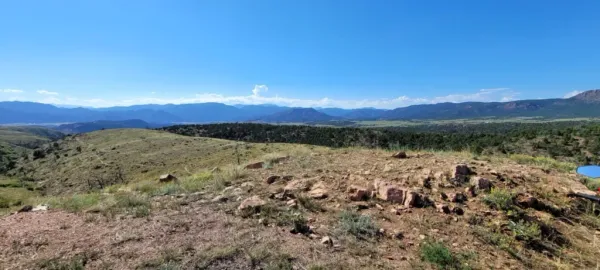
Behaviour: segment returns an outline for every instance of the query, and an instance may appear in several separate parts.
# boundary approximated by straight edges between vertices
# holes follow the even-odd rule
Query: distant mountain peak
[[[576,95],[570,98],[572,99],[581,101],[592,102],[600,102],[600,89],[595,89],[597,90],[589,90]]]

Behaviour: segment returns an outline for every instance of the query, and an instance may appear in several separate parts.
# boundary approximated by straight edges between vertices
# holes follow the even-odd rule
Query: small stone
[[[419,238],[422,240],[425,240],[426,238],[426,236],[421,234],[420,236],[419,234]]]
[[[333,242],[331,238],[327,236],[326,236],[321,239],[321,244],[331,246],[333,246]]]
[[[448,201],[448,195],[446,193],[442,192],[441,191],[440,196],[441,199],[446,201],[447,199]]]
[[[277,175],[272,175],[274,176],[270,176],[266,179],[266,183],[268,184],[272,184],[281,178],[281,177]]]
[[[383,206],[379,204],[375,204],[376,208],[381,211],[385,210],[384,209],[384,207]]]
[[[246,199],[242,202],[238,208],[238,210],[243,210],[260,208],[266,204],[267,203],[258,196],[256,195]]]
[[[378,233],[380,234],[378,235],[385,235],[385,230],[386,229],[380,228]]]
[[[297,207],[297,201],[294,199],[290,199],[292,200],[288,200],[286,203],[287,206],[293,208]]]
[[[453,247],[457,247],[460,245],[457,243],[453,243],[452,245]]]
[[[398,152],[397,152],[391,156],[394,158],[401,159],[405,159],[409,157],[407,156],[406,152],[402,151]]]
[[[292,192],[308,191],[310,184],[308,181],[302,180],[292,180],[284,187],[284,191],[294,193]]]
[[[159,177],[159,182],[164,182],[162,183],[166,182],[177,181],[177,177],[173,176],[175,175],[168,174],[164,174]]]
[[[228,201],[228,198],[226,196],[222,195],[219,195],[215,197],[210,201],[215,202],[224,202]]]
[[[317,239],[320,237],[316,234],[309,234],[309,236],[307,236],[311,239]]]

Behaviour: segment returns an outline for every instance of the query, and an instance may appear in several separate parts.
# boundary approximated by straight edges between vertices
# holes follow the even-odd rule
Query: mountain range
[[[88,122],[107,120],[108,121],[120,121],[132,119],[137,119],[150,123],[159,123],[163,124],[182,123],[247,122],[318,122],[334,120],[405,120],[409,119],[432,120],[463,118],[494,117],[531,117],[560,118],[583,117],[600,117],[600,90],[590,90],[566,99],[550,99],[524,100],[505,102],[479,102],[445,103],[416,105],[389,110],[371,108],[351,109],[329,108],[294,108],[271,105],[229,105],[218,103],[175,104],[159,105],[153,104],[95,109],[91,108],[65,108],[47,104],[28,102],[0,102],[0,124],[38,124]]]

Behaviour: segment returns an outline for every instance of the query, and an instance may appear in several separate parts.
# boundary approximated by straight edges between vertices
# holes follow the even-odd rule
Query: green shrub
[[[452,269],[457,263],[455,258],[452,253],[443,243],[439,242],[426,242],[421,245],[420,251],[420,255],[422,260],[430,263],[435,265],[441,269]]]
[[[504,189],[493,188],[489,194],[483,198],[483,201],[491,207],[498,210],[502,210],[507,211],[513,209],[513,200],[515,195],[508,190]]]
[[[86,194],[78,194],[56,199],[56,207],[64,209],[68,211],[75,212],[79,212],[90,208],[97,205],[101,202],[102,195],[95,193],[90,193]]]
[[[360,239],[364,239],[371,238],[376,236],[379,230],[369,216],[359,214],[359,213],[351,211],[343,211],[339,217],[339,222],[340,230],[344,233],[352,235]]]
[[[455,254],[447,247],[441,242],[425,241],[420,247],[420,256],[422,260],[430,263],[434,265],[439,269],[472,269],[464,262],[470,259],[474,256],[474,253],[463,253]]]
[[[540,238],[541,232],[539,225],[535,223],[526,222],[522,220],[517,222],[509,221],[508,227],[513,233],[514,237],[518,240],[527,241],[531,241]]]

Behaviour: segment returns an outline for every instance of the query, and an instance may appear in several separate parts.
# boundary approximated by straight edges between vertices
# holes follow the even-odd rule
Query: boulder
[[[177,177],[173,176],[175,175],[169,174],[164,174],[159,177],[159,182],[168,182],[177,181]]]
[[[309,192],[309,196],[314,199],[322,199],[327,198],[328,194],[328,191],[324,183],[323,182],[319,182],[312,186],[312,187],[310,191]]]
[[[456,165],[453,170],[454,171],[453,175],[454,179],[458,181],[463,182],[468,178],[468,176],[472,174],[472,172],[470,168],[465,164],[458,164],[460,165]]]
[[[470,182],[471,185],[474,186],[476,191],[489,192],[493,186],[491,181],[488,179],[481,177],[473,177]]]
[[[274,176],[270,176],[266,179],[266,183],[268,184],[272,184],[278,180],[282,178],[281,177],[277,175],[272,175]]]
[[[407,154],[403,151],[399,151],[401,152],[397,152],[392,155],[393,158],[401,159],[405,159],[408,158]]]
[[[266,205],[266,201],[262,200],[259,196],[255,195],[242,201],[242,202],[238,208],[238,210],[244,211],[254,209],[254,210],[259,209],[263,206]]]
[[[245,166],[246,169],[259,169],[263,168],[264,164],[264,162],[255,162],[257,163],[252,163]]]
[[[351,185],[348,189],[348,198],[352,201],[357,201],[368,200],[370,193],[370,191],[366,188],[355,185]]]
[[[377,197],[385,201],[402,204],[404,202],[406,191],[395,186],[390,184],[381,184],[377,189]]]

